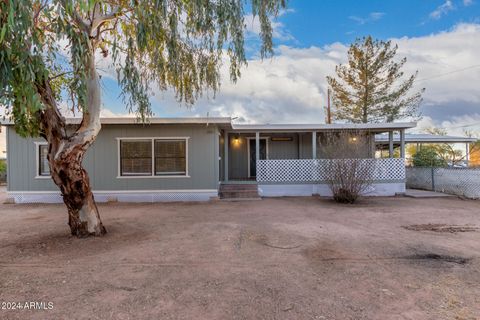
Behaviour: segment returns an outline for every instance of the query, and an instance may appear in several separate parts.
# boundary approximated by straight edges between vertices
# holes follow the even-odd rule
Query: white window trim
[[[40,157],[39,150],[41,145],[48,145],[48,143],[46,142],[40,141],[36,141],[34,142],[35,146],[35,163],[36,163],[35,167],[36,171],[35,170],[35,175],[34,179],[51,179],[51,175],[39,175],[40,169],[39,163]]]
[[[192,178],[189,174],[189,141],[190,137],[116,137],[117,143],[117,179],[154,179],[158,178],[162,179],[169,178]],[[123,140],[151,140],[152,154],[152,171],[150,175],[132,175],[122,176],[121,171],[120,142]],[[155,168],[154,164],[155,159],[154,154],[154,140],[184,140],[186,144],[185,158],[185,162],[186,168],[185,174],[179,175],[155,175]]]

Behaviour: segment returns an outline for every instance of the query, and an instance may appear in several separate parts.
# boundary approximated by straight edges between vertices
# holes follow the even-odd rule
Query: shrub
[[[440,156],[435,147],[423,147],[414,154],[413,159],[413,165],[419,167],[443,167],[447,166],[447,162]]]
[[[353,204],[371,187],[374,169],[374,164],[371,160],[367,158],[371,149],[371,138],[367,135],[356,132],[348,131],[344,132],[327,134],[325,146],[322,150],[323,156],[327,158],[327,162],[326,170],[328,170],[328,177],[327,182],[336,202]]]
[[[4,160],[0,160],[0,173],[5,173],[7,168],[6,163],[6,161]]]

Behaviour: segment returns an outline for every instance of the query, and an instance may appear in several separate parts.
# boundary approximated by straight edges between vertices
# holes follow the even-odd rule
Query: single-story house
[[[136,118],[101,118],[102,128],[95,142],[87,152],[84,162],[97,201],[136,201],[140,202],[163,201],[200,201],[218,197],[267,196],[288,196],[329,195],[327,161],[336,161],[325,154],[326,144],[336,147],[325,139],[328,134],[343,132],[352,132],[347,143],[360,144],[362,152],[351,157],[361,158],[375,169],[370,195],[394,195],[405,191],[404,142],[405,130],[414,127],[416,123],[326,124],[233,124],[231,118],[151,118],[148,124],[138,123]],[[6,123],[7,131],[8,172],[7,193],[16,203],[49,202],[62,202],[59,191],[50,178],[48,162],[46,158],[47,146],[43,138],[22,138],[15,131],[11,123]],[[398,158],[375,159],[375,134],[399,132],[402,152]],[[80,119],[68,119],[70,126],[78,125]]]

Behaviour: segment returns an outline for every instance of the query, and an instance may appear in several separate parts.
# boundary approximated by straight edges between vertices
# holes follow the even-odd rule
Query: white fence
[[[384,159],[300,159],[278,160],[257,160],[257,182],[262,183],[317,183],[325,182],[329,180],[330,169],[335,161],[361,161],[361,166],[369,166],[373,167],[373,172],[372,180],[376,182],[393,182],[404,181],[405,177],[405,168],[404,159],[398,158],[388,158]]]
[[[447,193],[466,197],[476,199],[480,198],[480,169],[476,168],[441,168],[419,167],[407,167],[406,174],[407,179],[406,182],[407,188],[421,189]]]

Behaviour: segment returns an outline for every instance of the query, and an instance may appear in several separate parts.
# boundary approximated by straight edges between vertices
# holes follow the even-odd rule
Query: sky
[[[398,45],[398,59],[406,56],[407,62],[404,67],[405,74],[419,73],[414,89],[426,88],[421,106],[422,119],[418,122],[417,132],[433,126],[445,128],[451,134],[463,134],[465,129],[480,133],[480,0],[342,0],[307,1],[290,0],[287,7],[274,21],[275,57],[261,61],[258,56],[259,42],[258,38],[259,24],[251,15],[246,15],[246,51],[248,55],[248,66],[242,72],[242,77],[235,85],[229,81],[227,64],[222,66],[223,79],[221,88],[215,97],[208,93],[191,107],[178,104],[170,91],[162,92],[153,85],[152,107],[156,117],[197,116],[234,116],[236,122],[251,123],[321,123],[325,122],[324,107],[326,103],[326,76],[334,75],[335,65],[346,62],[348,45],[358,38],[370,35],[380,40],[390,40]],[[127,114],[121,99],[115,76],[108,59],[96,63],[102,78],[104,116],[123,116]],[[0,151],[4,141],[0,132]]]

